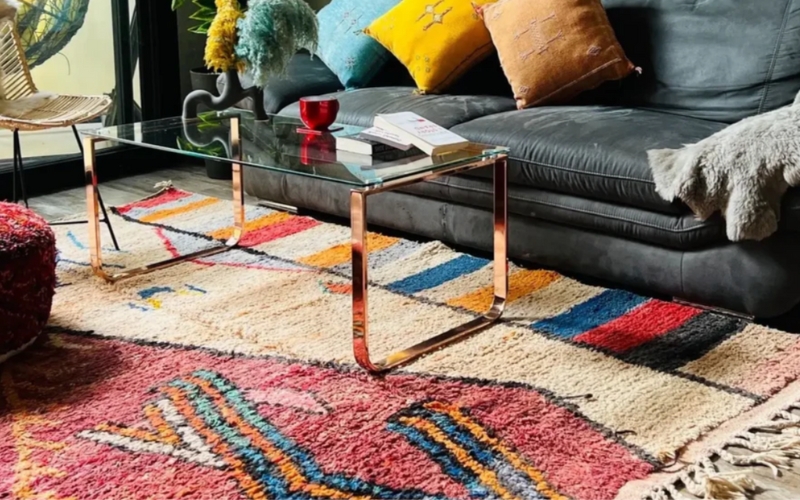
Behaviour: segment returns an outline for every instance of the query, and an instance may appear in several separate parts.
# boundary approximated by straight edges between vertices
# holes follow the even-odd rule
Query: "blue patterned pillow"
[[[317,55],[333,72],[347,89],[359,88],[367,85],[392,55],[371,37],[361,31],[395,6],[401,0],[334,0],[318,13],[319,29],[319,41]]]

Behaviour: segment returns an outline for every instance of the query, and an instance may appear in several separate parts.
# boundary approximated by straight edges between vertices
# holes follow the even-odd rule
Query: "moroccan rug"
[[[702,310],[581,283],[550,271],[511,266],[510,301],[503,322],[458,344],[436,352],[384,377],[370,376],[354,364],[351,351],[349,227],[249,206],[245,247],[113,285],[103,283],[89,271],[86,227],[58,227],[59,285],[48,332],[34,347],[0,367],[0,493],[0,498],[120,498],[265,499],[269,498],[554,499],[673,498],[679,479],[659,488],[631,488],[656,472],[675,469],[675,459],[697,439],[739,418],[743,423],[727,435],[754,440],[741,463],[789,460],[798,444],[790,433],[799,419],[784,411],[789,403],[764,416],[780,442],[751,438],[749,415],[790,396],[779,392],[800,374],[799,337]],[[369,236],[372,336],[377,356],[409,345],[471,319],[491,302],[491,261],[456,252],[439,242],[418,242],[375,233]],[[114,225],[123,251],[104,248],[106,266],[114,270],[197,250],[225,239],[232,232],[229,202],[172,189],[115,210]],[[747,478],[718,478],[710,461],[698,456],[698,464],[683,471],[682,481],[698,493],[716,487],[728,492],[747,488]]]

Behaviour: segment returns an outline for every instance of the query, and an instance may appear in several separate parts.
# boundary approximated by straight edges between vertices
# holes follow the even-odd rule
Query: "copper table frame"
[[[409,362],[425,354],[471,335],[490,326],[500,318],[504,310],[508,294],[507,221],[507,155],[502,152],[480,161],[387,182],[377,187],[351,190],[352,278],[353,352],[358,365],[372,373],[380,373]],[[494,297],[491,307],[484,315],[405,349],[393,353],[378,361],[371,361],[369,350],[368,291],[367,207],[367,196],[408,185],[487,166],[493,166],[494,171],[493,192],[494,201],[493,224],[493,275]]]
[[[508,295],[507,220],[507,154],[498,152],[478,161],[424,172],[374,186],[351,190],[352,278],[352,321],[354,357],[358,364],[370,373],[380,373],[409,362],[425,354],[464,338],[494,324],[502,315]],[[367,216],[367,196],[395,189],[412,184],[492,165],[494,171],[493,192],[494,201],[493,220],[493,277],[494,295],[492,305],[484,315],[377,361],[371,361],[369,351]],[[110,283],[147,274],[198,258],[214,255],[237,248],[245,232],[245,217],[241,157],[242,151],[238,117],[231,117],[230,134],[234,220],[233,233],[223,246],[214,247],[149,264],[111,275],[103,269],[96,167],[96,144],[114,139],[95,137],[84,137],[84,162],[91,266],[95,275]]]
[[[99,205],[97,193],[96,157],[95,147],[97,143],[114,140],[90,136],[84,138],[84,164],[90,251],[90,262],[94,274],[111,283],[147,274],[191,260],[210,256],[231,250],[237,247],[245,232],[245,213],[241,158],[241,141],[238,117],[232,117],[230,121],[230,140],[232,164],[232,176],[234,224],[232,234],[224,245],[210,248],[149,264],[133,269],[114,274],[110,274],[103,269],[99,214]]]

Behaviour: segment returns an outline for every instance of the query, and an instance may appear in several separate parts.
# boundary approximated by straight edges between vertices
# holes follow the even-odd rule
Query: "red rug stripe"
[[[164,229],[159,227],[160,228],[156,228],[156,234],[165,246],[165,248],[170,254],[172,258],[175,258],[181,256],[177,249],[170,240],[164,233]]]
[[[246,233],[239,244],[242,246],[256,246],[271,241],[295,234],[314,227],[318,226],[320,222],[308,217],[293,217],[284,221],[264,227],[254,231]]]
[[[126,213],[132,209],[137,208],[152,208],[167,203],[191,196],[193,194],[191,193],[175,189],[169,189],[169,190],[157,196],[122,206],[118,207],[117,210],[121,213]]]
[[[577,336],[574,341],[592,345],[618,353],[622,353],[648,342],[680,326],[688,320],[702,312],[698,309],[673,303],[655,300],[651,301],[610,322]]]

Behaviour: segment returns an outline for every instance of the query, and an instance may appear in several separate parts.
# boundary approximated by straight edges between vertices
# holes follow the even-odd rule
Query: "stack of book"
[[[381,166],[397,166],[398,161],[408,167],[408,163],[433,164],[432,156],[441,155],[464,148],[468,144],[467,140],[432,122],[412,112],[377,115],[372,127],[355,134],[336,137],[337,161],[344,163],[356,164],[364,168],[381,168]]]

